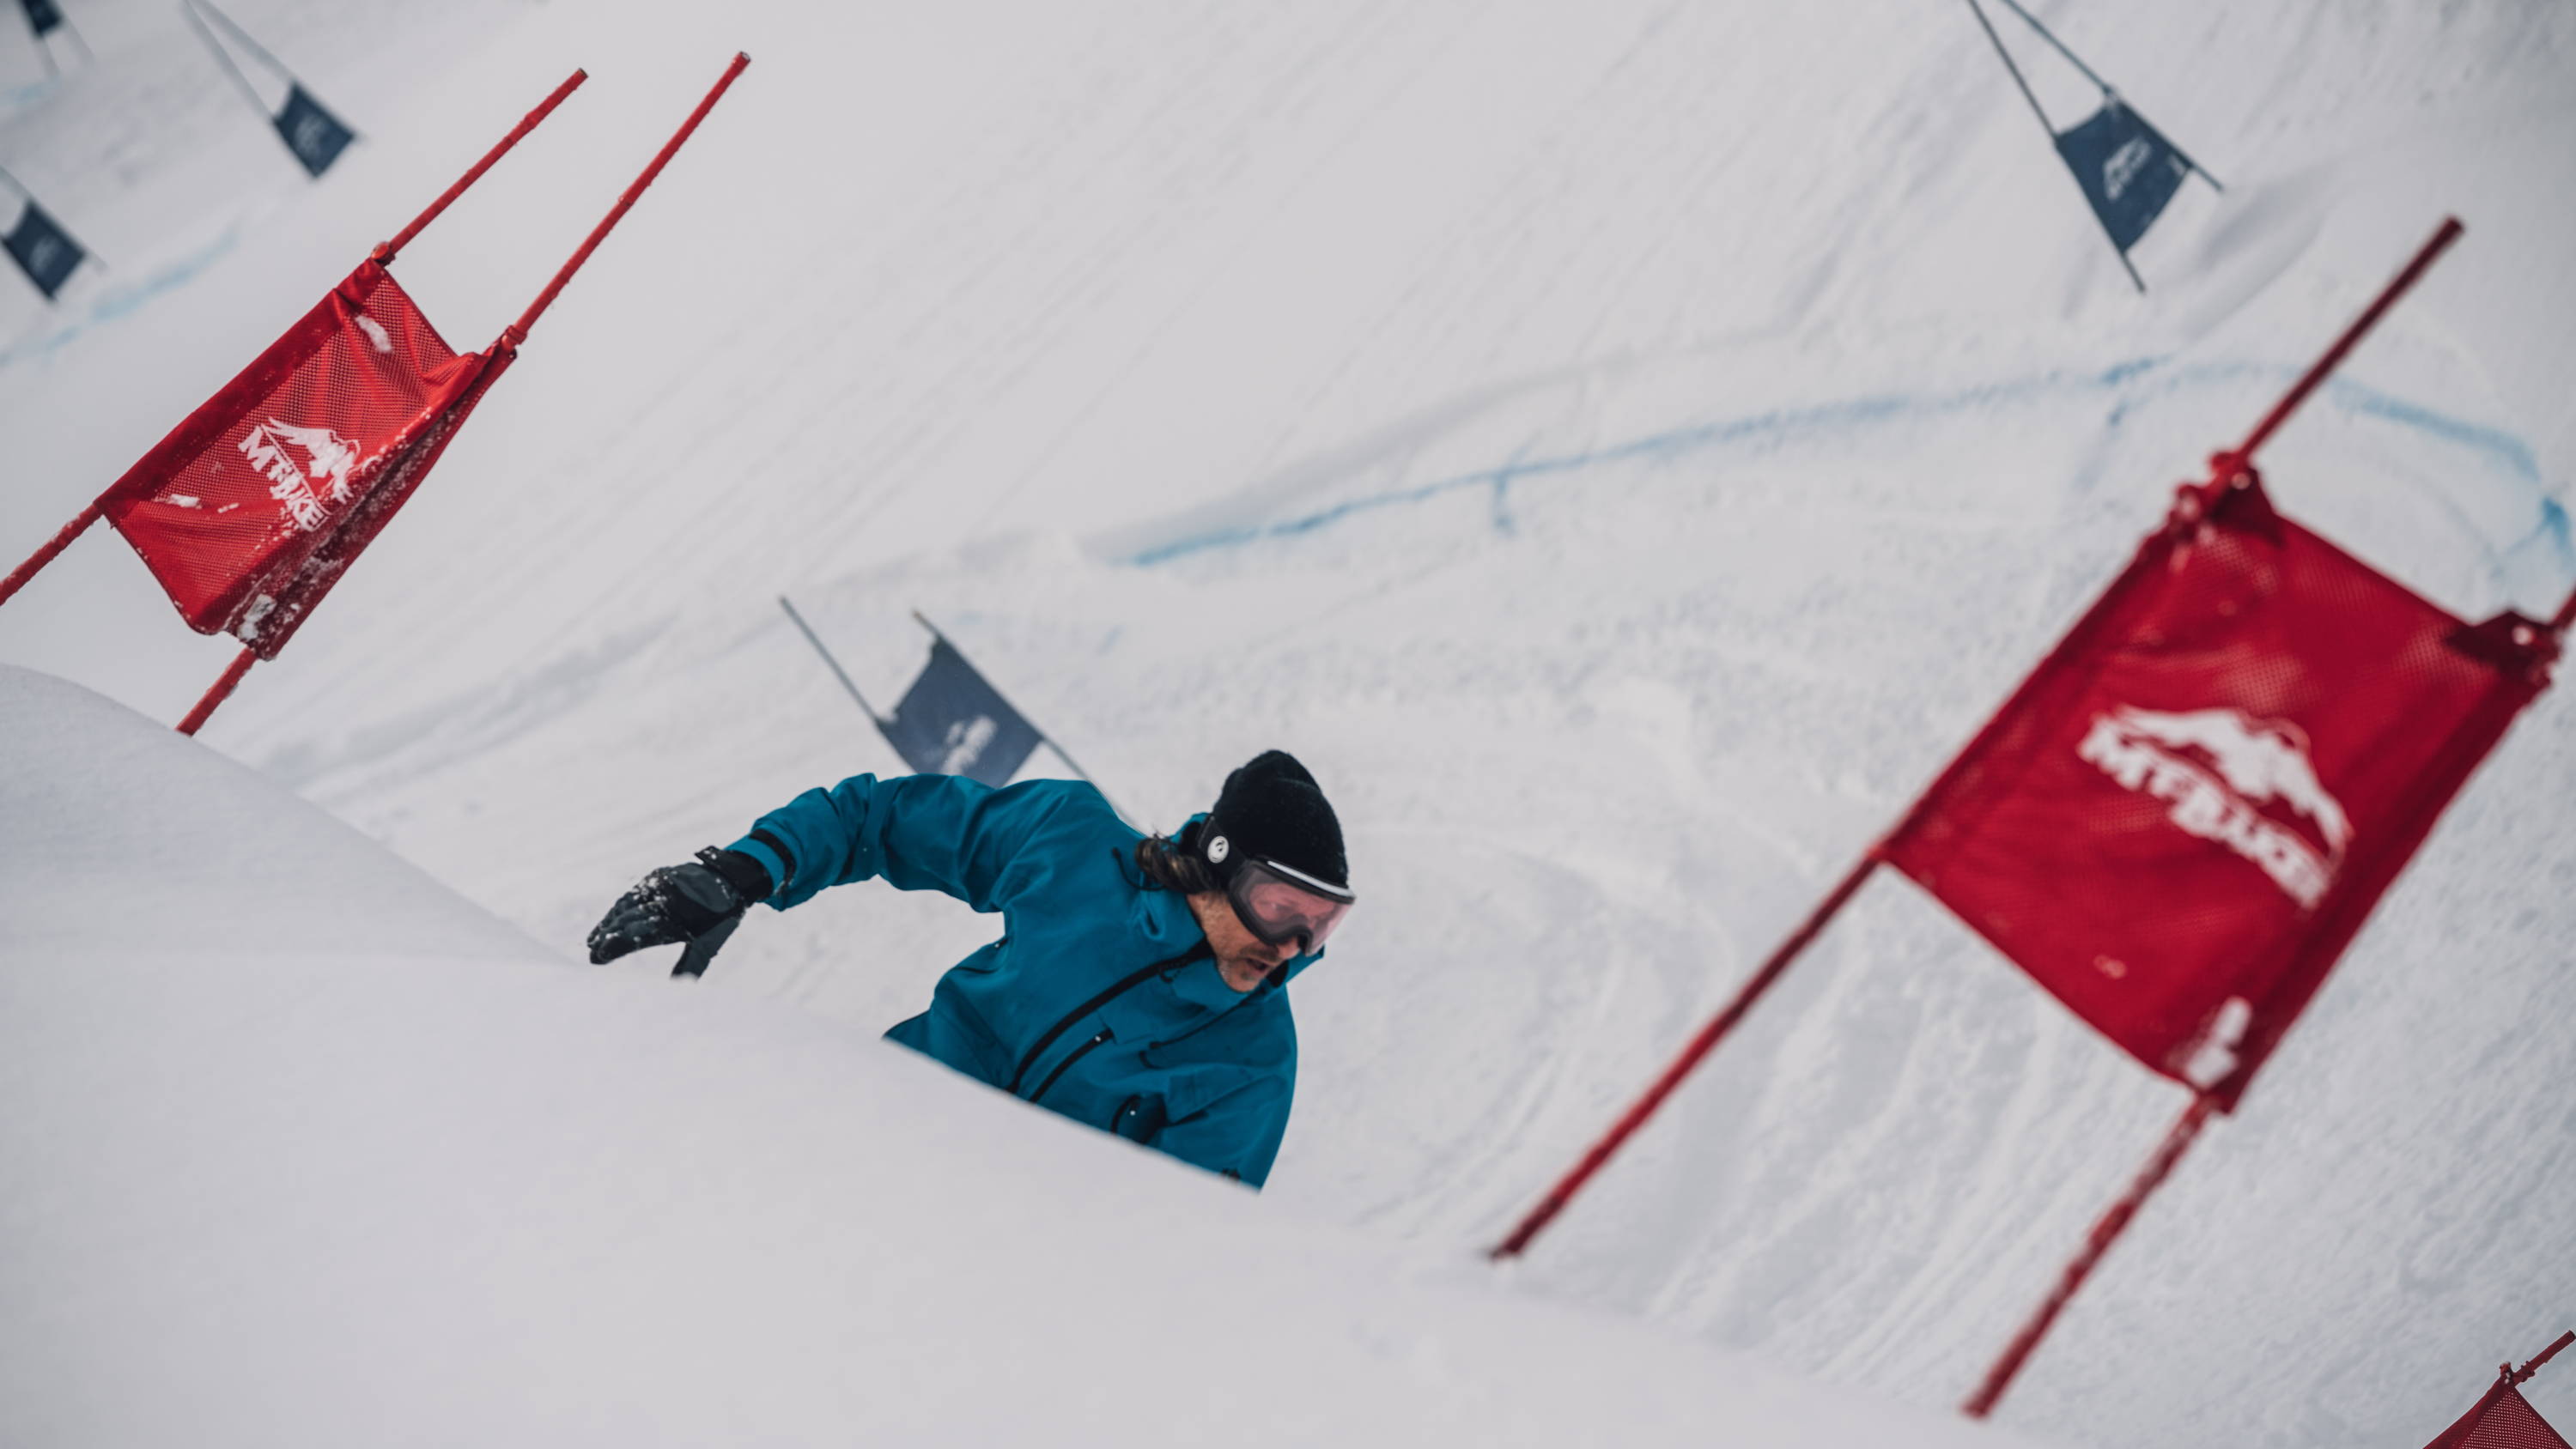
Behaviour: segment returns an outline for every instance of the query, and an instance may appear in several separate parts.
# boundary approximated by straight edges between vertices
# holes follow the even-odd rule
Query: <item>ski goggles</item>
[[[1355,899],[1352,893],[1271,861],[1252,858],[1241,860],[1227,882],[1228,896],[1240,921],[1257,937],[1274,947],[1300,941],[1296,951],[1301,955],[1313,955],[1348,913]]]

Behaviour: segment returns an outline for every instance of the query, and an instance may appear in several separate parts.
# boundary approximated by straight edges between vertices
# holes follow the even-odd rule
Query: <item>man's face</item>
[[[1194,894],[1187,898],[1213,951],[1219,972],[1231,990],[1248,993],[1295,954],[1295,942],[1274,946],[1259,939],[1245,926],[1222,891]]]

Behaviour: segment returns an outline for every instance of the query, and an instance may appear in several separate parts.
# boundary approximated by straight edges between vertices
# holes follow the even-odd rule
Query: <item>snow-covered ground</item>
[[[476,346],[514,313],[738,46],[756,58],[740,87],[552,313],[431,482],[278,664],[261,666],[204,736],[565,955],[621,886],[813,783],[896,766],[773,604],[789,591],[882,705],[919,661],[925,610],[1144,822],[1169,827],[1258,747],[1296,749],[1341,805],[1365,903],[1329,965],[1300,981],[1301,1100],[1264,1209],[1356,1225],[1463,1270],[1930,774],[2161,513],[2167,487],[2242,430],[2446,211],[2470,235],[2265,458],[2283,505],[2453,609],[2548,611],[2576,579],[2563,506],[2576,465],[2576,11],[2562,5],[2050,6],[2041,12],[2229,187],[2191,187],[2138,255],[2153,292],[2133,295],[1963,6],[1328,4],[1270,7],[634,3],[232,7],[368,136],[324,183],[308,184],[157,5],[80,7],[102,63],[8,95],[0,158],[117,265],[47,310],[0,311],[0,553],[30,550],[576,63],[595,79],[397,267],[450,339]],[[2576,765],[2567,701],[2546,696],[2472,786],[2236,1117],[2214,1129],[2033,1363],[2000,1417],[2070,1443],[2419,1443],[2576,1312],[2576,1129],[2563,1087],[2576,1063],[2576,835],[2561,823]],[[1512,1276],[1514,1289],[1638,1316],[1855,1393],[1933,1408],[1954,1404],[2178,1105],[1907,887],[1883,882]],[[798,1006],[837,1042],[910,1013],[983,924],[941,903],[852,890],[747,926],[688,1005],[748,996]],[[230,652],[182,631],[123,546],[101,533],[0,612],[0,654],[176,719]],[[2062,123],[2088,103],[2063,68],[1998,17]],[[1067,1180],[1120,1170],[1117,1144],[1072,1138]],[[2576,1376],[2542,1375],[2533,1402],[2576,1420]]]
[[[957,1085],[944,1068],[812,1014],[727,993],[680,992],[569,965],[317,810],[154,722],[63,682],[0,665],[0,736],[22,768],[0,782],[14,910],[0,932],[14,968],[0,979],[0,1157],[12,1189],[0,1203],[0,1439],[12,1445],[999,1443],[1141,1444],[1706,1443],[2001,1445],[2030,1442],[1925,1412],[1865,1404],[1606,1314],[1515,1299],[1477,1270],[1317,1223],[1227,1183],[1132,1146],[1103,1157],[1088,1130]]]

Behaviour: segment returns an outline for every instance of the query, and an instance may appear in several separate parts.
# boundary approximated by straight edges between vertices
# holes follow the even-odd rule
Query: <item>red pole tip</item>
[[[2466,229],[2456,216],[2448,216],[2398,274],[2278,402],[2234,452],[2250,460],[2260,447],[2328,376],[2389,309]]]
[[[369,255],[380,266],[389,265],[399,253],[416,236],[587,79],[587,71],[577,68],[462,176],[394,237],[378,245]]]
[[[2505,1376],[2515,1385],[2528,1381],[2538,1370],[2563,1350],[2576,1343],[2576,1329],[2563,1334],[2540,1353],[2523,1365],[2519,1370],[2515,1370],[2509,1362],[2502,1367]]]
[[[508,331],[523,339],[586,260],[684,144],[750,61],[747,52],[739,53],[686,119],[512,327]]]

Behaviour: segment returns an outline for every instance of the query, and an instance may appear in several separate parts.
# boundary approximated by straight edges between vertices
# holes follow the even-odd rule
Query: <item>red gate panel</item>
[[[2510,613],[2470,627],[2276,512],[2252,473],[2181,490],[2174,516],[1954,763],[1890,840],[1887,857],[2087,1021],[2150,1068],[2233,1104],[2452,797],[2521,709],[2545,687],[2557,647],[2547,627]]]
[[[507,364],[511,350],[457,354],[380,264],[370,258],[124,475],[101,500],[105,516],[133,545],[192,629],[235,634],[264,658],[273,657],[346,565],[409,495],[467,411]]]

